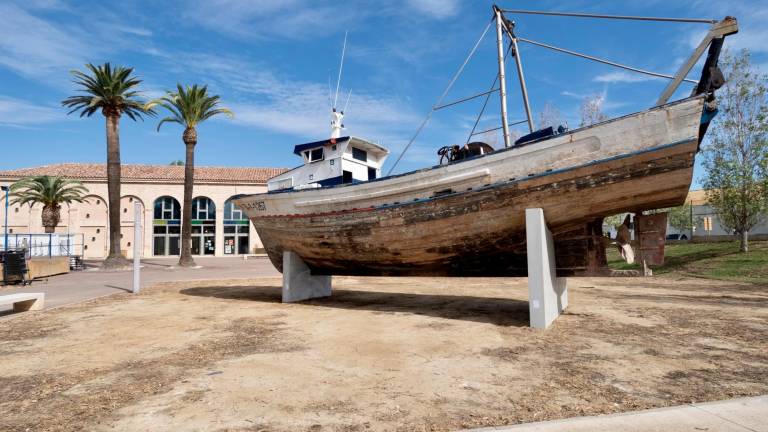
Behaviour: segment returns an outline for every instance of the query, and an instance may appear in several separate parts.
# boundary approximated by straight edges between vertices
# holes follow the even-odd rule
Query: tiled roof
[[[36,167],[7,170],[0,170],[0,179],[5,178],[13,179],[30,176],[41,175],[59,176],[83,181],[94,180],[106,180],[106,163],[61,163]],[[268,179],[287,171],[283,168],[227,167],[217,167],[195,166],[195,181],[205,183],[265,183]],[[184,177],[184,166],[129,164],[123,164],[121,174],[122,181],[141,181],[179,183],[183,183]]]

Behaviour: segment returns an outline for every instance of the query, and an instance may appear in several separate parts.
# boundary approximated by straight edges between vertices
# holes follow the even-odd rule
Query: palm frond
[[[109,62],[97,66],[90,63],[85,65],[87,72],[76,70],[71,71],[72,76],[78,92],[83,94],[68,97],[62,101],[62,105],[70,109],[68,115],[79,111],[81,117],[90,116],[98,111],[124,113],[134,120],[141,119],[143,115],[155,115],[154,111],[144,109],[144,104],[141,98],[141,93],[135,89],[143,82],[133,75],[133,68],[118,66],[113,67]]]
[[[11,185],[10,190],[13,197],[13,203],[22,205],[27,204],[31,206],[36,203],[40,203],[44,205],[58,205],[62,203],[81,202],[85,201],[84,195],[88,193],[88,190],[81,182],[60,177],[50,176],[36,176],[21,179]]]
[[[157,131],[159,131],[161,127],[164,123],[175,123],[184,124],[178,118],[174,117],[166,117],[162,119],[161,119],[157,126]]]
[[[160,98],[154,100],[145,105],[145,108],[150,109],[157,107],[161,107],[169,111],[171,115],[161,120],[160,124],[158,124],[158,131],[161,124],[168,122],[178,123],[187,128],[194,128],[202,122],[214,116],[223,114],[233,118],[234,115],[231,110],[220,106],[220,96],[208,94],[207,86],[201,86],[197,84],[184,86],[181,84],[177,84],[176,91],[168,91],[166,95]]]

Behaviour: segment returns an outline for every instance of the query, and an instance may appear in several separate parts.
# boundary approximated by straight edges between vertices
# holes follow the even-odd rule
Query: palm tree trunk
[[[45,205],[42,210],[41,217],[42,223],[45,229],[45,233],[55,233],[55,229],[58,224],[60,220],[60,207],[57,205]]]
[[[107,168],[109,228],[109,254],[102,264],[102,268],[108,269],[128,266],[131,263],[120,253],[120,197],[121,175],[120,149],[119,142],[119,125],[120,117],[119,113],[105,113],[106,121],[107,149]]]
[[[194,152],[196,141],[192,136],[195,135],[193,128],[188,128],[184,133],[184,140],[186,148],[186,156],[184,186],[184,194],[182,218],[181,241],[181,253],[179,261],[179,266],[187,267],[196,266],[192,257],[191,250],[192,203],[193,195],[194,169]]]

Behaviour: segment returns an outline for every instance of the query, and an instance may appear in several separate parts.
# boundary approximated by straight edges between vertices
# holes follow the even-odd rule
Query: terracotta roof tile
[[[38,175],[53,175],[85,181],[90,180],[106,180],[106,164],[100,163],[61,163],[36,167],[7,170],[0,170],[0,178],[17,178]],[[227,167],[217,167],[197,166],[195,170],[195,182],[230,183],[264,183],[271,178],[288,170],[283,168]],[[130,164],[123,164],[121,175],[123,180],[182,183],[184,178],[184,166]]]

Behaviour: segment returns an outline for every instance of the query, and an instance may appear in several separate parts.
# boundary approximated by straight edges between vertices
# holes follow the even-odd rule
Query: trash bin
[[[5,285],[19,283],[23,285],[30,284],[31,280],[27,280],[27,275],[26,250],[9,250],[4,252],[0,256],[2,258],[3,266],[3,280]]]

